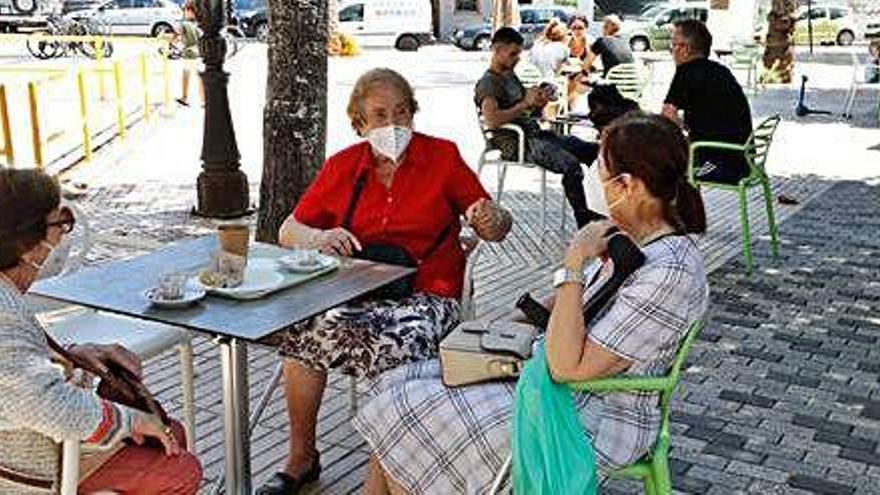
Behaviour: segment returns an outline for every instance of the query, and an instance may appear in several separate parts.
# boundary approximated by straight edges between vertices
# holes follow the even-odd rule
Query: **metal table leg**
[[[220,343],[223,383],[224,426],[225,440],[225,494],[230,495],[252,495],[252,486],[250,468],[250,447],[248,425],[248,415],[249,401],[247,349],[246,344],[236,339],[221,339]]]

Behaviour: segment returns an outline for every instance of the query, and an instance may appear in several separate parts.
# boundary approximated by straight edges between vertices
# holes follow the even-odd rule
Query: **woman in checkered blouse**
[[[616,375],[656,376],[665,374],[690,324],[702,317],[707,303],[707,283],[701,254],[688,234],[702,234],[707,226],[701,196],[685,179],[688,153],[687,140],[673,123],[659,116],[636,114],[619,119],[603,132],[599,173],[613,222],[640,244],[646,257],[645,265],[626,280],[609,306],[590,322],[583,321],[582,306],[613,271],[605,262],[595,283],[586,287],[574,280],[557,286],[545,344],[550,372],[557,382],[572,382]],[[510,450],[510,429],[514,406],[515,384],[499,382],[452,389],[442,386],[438,360],[420,362],[385,373],[373,387],[377,395],[358,415],[353,423],[370,445],[373,453],[366,493],[480,493],[486,491]],[[597,465],[603,470],[617,468],[638,460],[652,447],[659,429],[660,415],[657,393],[611,393],[601,396],[575,392],[574,402],[596,451]],[[563,266],[572,272],[582,272],[586,261],[602,256],[607,246],[604,236],[612,222],[593,222],[576,234],[565,254]]]

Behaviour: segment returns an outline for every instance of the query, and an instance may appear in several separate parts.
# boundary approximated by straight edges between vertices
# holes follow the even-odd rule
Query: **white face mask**
[[[396,163],[408,146],[411,140],[413,131],[408,127],[392,125],[373,129],[366,132],[366,138],[375,152],[391,159]]]
[[[64,270],[68,258],[70,254],[72,242],[69,236],[65,235],[58,244],[53,246],[45,240],[40,243],[50,249],[48,256],[41,265],[32,265],[38,269],[37,280],[47,279],[61,274]]]
[[[607,185],[616,181],[623,177],[621,174],[604,181],[600,181],[599,189],[601,193],[599,200],[599,204],[596,205],[595,210],[610,217],[612,213],[612,209],[626,199],[625,195],[621,195],[617,200],[610,204],[608,203],[605,191],[606,185]]]

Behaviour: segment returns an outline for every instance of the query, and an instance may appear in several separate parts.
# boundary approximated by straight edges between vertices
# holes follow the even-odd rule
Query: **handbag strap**
[[[171,420],[164,409],[146,387],[141,380],[119,366],[118,370],[122,376],[115,375],[108,369],[99,369],[87,360],[75,356],[57,342],[49,333],[44,330],[44,335],[50,349],[74,367],[96,376],[113,388],[126,388],[143,401],[147,409],[142,411],[157,416],[167,426],[171,426]]]
[[[355,182],[352,195],[346,209],[341,226],[346,230],[351,231],[352,220],[367,180],[368,170],[364,169],[358,176]],[[419,264],[431,257],[442,245],[448,236],[453,230],[459,219],[456,218],[442,229],[440,234],[437,236],[429,247],[415,262]]]
[[[51,492],[55,486],[55,480],[47,478],[39,477],[23,473],[19,471],[0,465],[0,479],[8,481],[14,484],[25,486],[39,490],[49,492]]]

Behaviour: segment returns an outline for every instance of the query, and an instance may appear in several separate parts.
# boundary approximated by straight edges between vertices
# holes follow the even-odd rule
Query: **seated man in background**
[[[566,196],[572,207],[579,228],[603,216],[588,209],[583,183],[584,177],[581,164],[591,165],[598,155],[598,144],[585,142],[573,136],[560,136],[550,131],[541,129],[535,116],[550,100],[549,92],[541,87],[525,88],[514,72],[523,49],[523,36],[513,28],[500,28],[492,38],[493,54],[490,67],[475,86],[475,102],[482,116],[485,125],[490,129],[500,129],[493,133],[492,144],[500,150],[505,160],[517,160],[518,136],[512,131],[498,128],[506,124],[518,125],[525,133],[525,160],[549,171],[562,174],[562,181]]]
[[[707,141],[718,141],[743,145],[750,137],[752,130],[752,121],[749,103],[739,83],[727,67],[708,59],[713,38],[704,23],[698,20],[689,19],[676,23],[672,43],[672,50],[676,71],[664,104],[663,115],[678,122],[678,110],[684,110],[684,124],[688,131],[690,142]],[[735,184],[750,173],[743,153],[718,150],[702,150],[695,158],[698,167],[697,178],[702,180]]]
[[[616,15],[608,15],[603,20],[603,27],[602,25],[603,36],[596,40],[590,47],[586,65],[589,69],[592,67],[598,57],[601,60],[603,76],[607,75],[609,70],[615,66],[626,63],[634,63],[634,58],[628,43],[618,36],[621,26],[621,19]]]

